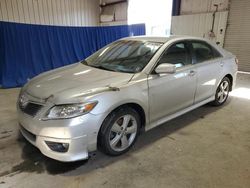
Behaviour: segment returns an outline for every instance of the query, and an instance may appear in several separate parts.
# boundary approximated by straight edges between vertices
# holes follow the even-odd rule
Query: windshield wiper
[[[109,69],[101,65],[96,66],[94,65],[89,65],[87,61],[86,60],[82,60],[81,63],[85,65],[92,66],[90,67],[98,68],[104,70],[113,71],[115,70]]]
[[[81,61],[82,64],[87,65],[88,65],[88,63],[85,59]]]
[[[110,71],[112,71],[117,72],[115,70],[111,69],[108,68],[102,65],[97,65],[99,66],[90,65],[93,67],[100,69]]]
[[[104,70],[116,72],[132,73],[134,73],[134,71],[125,70],[121,70],[121,69],[116,70],[109,68],[106,67],[102,65],[89,65],[87,61],[86,60],[82,60],[81,63],[88,66]]]

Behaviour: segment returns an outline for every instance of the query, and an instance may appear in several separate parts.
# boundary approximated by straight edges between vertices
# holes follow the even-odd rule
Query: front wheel
[[[124,153],[130,149],[130,148],[135,142],[139,132],[139,130],[141,123],[139,114],[133,109],[129,107],[123,107],[119,109],[112,112],[104,121],[99,134],[99,144],[104,153],[111,155],[120,155]]]
[[[211,104],[215,106],[219,106],[225,103],[228,97],[230,89],[231,82],[230,81],[226,76],[225,78],[223,78],[216,91],[215,98],[215,99]]]

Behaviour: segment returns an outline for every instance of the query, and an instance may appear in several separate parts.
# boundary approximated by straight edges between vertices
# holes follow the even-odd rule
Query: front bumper
[[[34,135],[30,132],[25,129],[21,124],[20,126],[20,131],[25,138],[32,144],[39,149],[42,153],[50,158],[61,161],[66,162],[71,161],[75,161],[88,158],[87,140],[87,136],[85,135],[78,138],[69,139],[49,138],[51,137],[38,136]],[[54,151],[51,150],[46,143],[46,141],[49,141],[57,143],[67,143],[69,144],[69,148],[67,152],[63,153]]]
[[[20,126],[20,130],[22,134],[29,142],[35,146],[45,155],[56,160],[67,162],[68,161],[74,161],[86,159],[88,158],[88,153],[97,149],[97,136],[105,115],[103,114],[98,115],[88,114],[81,116],[69,119],[53,120],[42,121],[35,117],[32,117],[24,113],[18,108],[18,117]],[[65,143],[69,144],[68,152],[59,152],[51,150],[49,146],[45,142]]]

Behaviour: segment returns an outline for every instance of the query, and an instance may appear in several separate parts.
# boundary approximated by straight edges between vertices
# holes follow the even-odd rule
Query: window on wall
[[[146,34],[149,35],[170,35],[171,20],[172,4],[172,0],[129,0],[128,11],[128,23],[131,24],[141,23],[145,23],[146,27]]]

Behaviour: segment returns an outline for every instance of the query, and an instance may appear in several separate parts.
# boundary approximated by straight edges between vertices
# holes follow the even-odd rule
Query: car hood
[[[100,91],[100,88],[106,88],[120,85],[128,82],[133,76],[133,74],[125,73],[121,73],[103,70],[84,65],[80,63],[70,65],[40,74],[40,75],[32,79],[28,83],[24,88],[27,93],[33,96],[41,99],[45,99],[51,96],[61,95],[65,94],[76,95],[84,92],[87,93],[91,93],[91,91]]]

